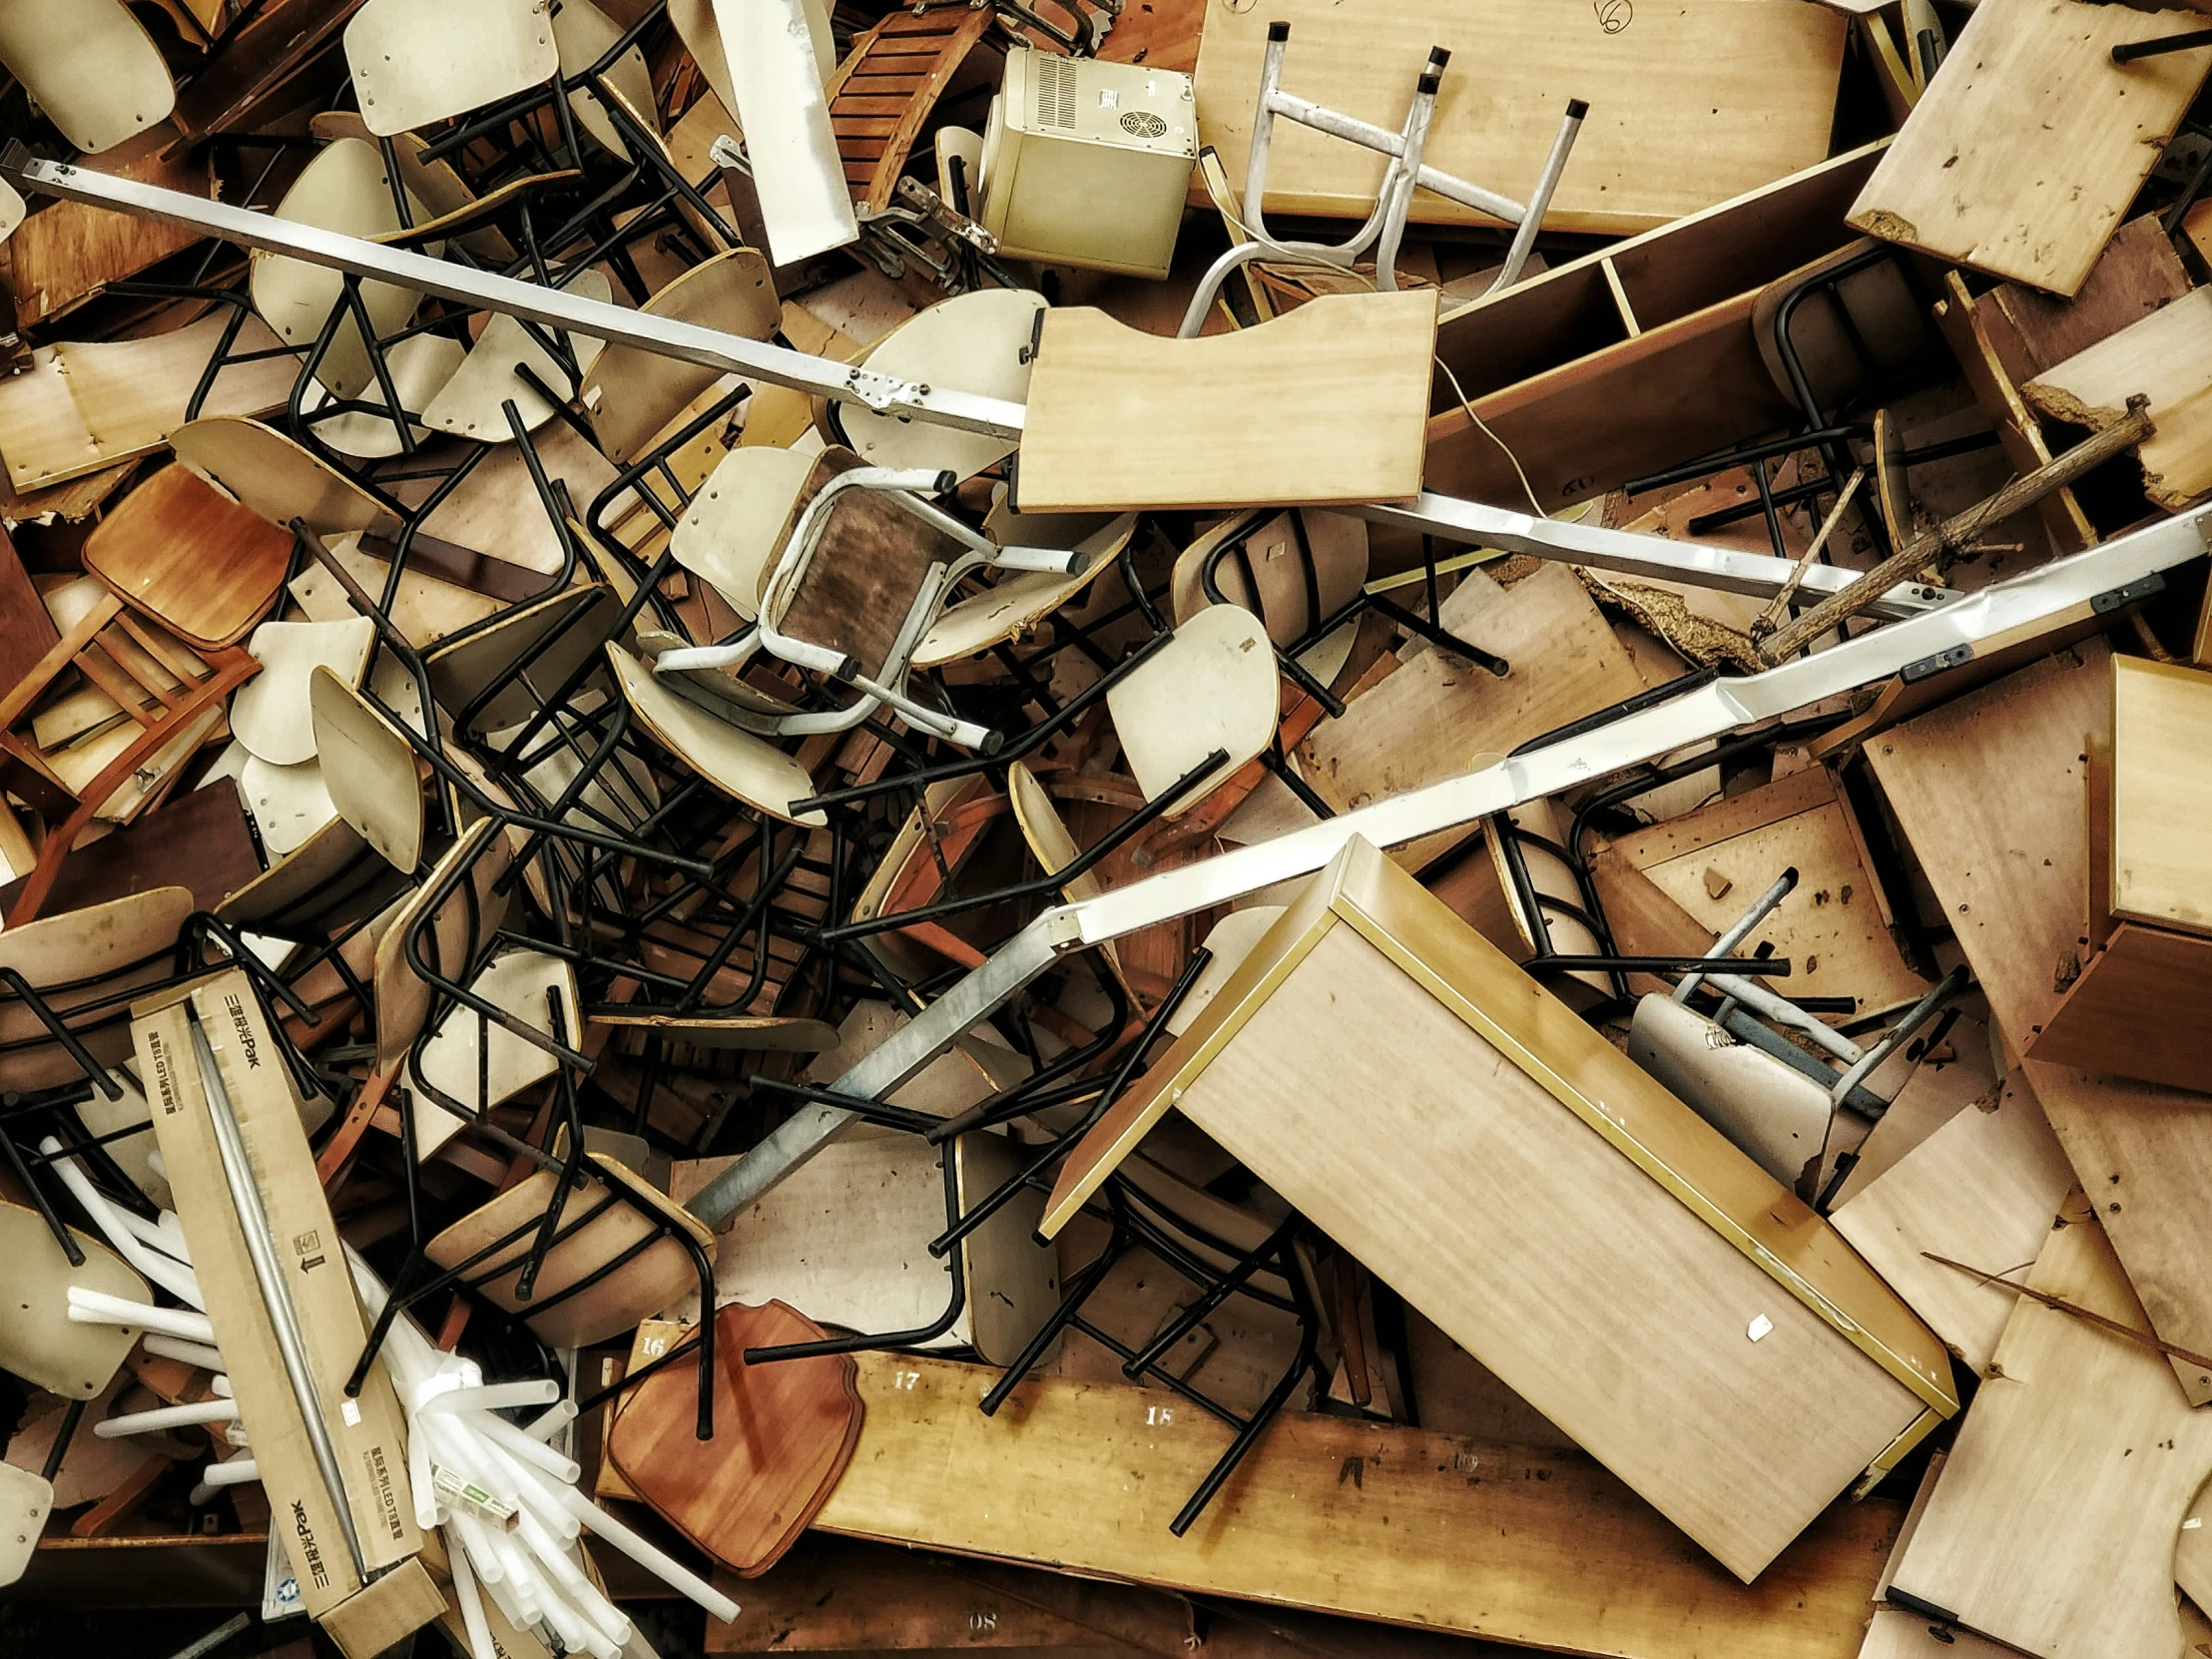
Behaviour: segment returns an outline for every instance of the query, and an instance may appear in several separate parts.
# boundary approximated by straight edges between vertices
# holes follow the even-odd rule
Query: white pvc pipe
[[[474,1408],[494,1410],[553,1402],[559,1398],[559,1385],[549,1379],[454,1388],[428,1396],[417,1407],[418,1411],[450,1412]]]
[[[591,1502],[573,1487],[563,1487],[556,1495],[582,1525],[723,1622],[733,1622],[741,1610],[740,1606],[609,1513]]]
[[[158,1357],[174,1359],[206,1370],[222,1372],[225,1363],[219,1351],[214,1347],[155,1332],[145,1338],[144,1345],[148,1353]]]
[[[573,1399],[563,1399],[519,1430],[531,1438],[546,1442],[580,1414]]]
[[[227,1461],[209,1464],[204,1470],[202,1485],[220,1487],[253,1483],[261,1479],[257,1461],[251,1458],[233,1458]]]
[[[454,1598],[458,1605],[469,1644],[470,1659],[497,1659],[497,1652],[482,1605],[465,1540],[449,1527],[445,1535]]]
[[[65,1185],[118,1254],[140,1274],[204,1312],[205,1303],[191,1270],[147,1249],[78,1165],[77,1155],[68,1152],[58,1138],[48,1134],[37,1144]]]
[[[139,1412],[122,1414],[97,1422],[94,1426],[95,1436],[105,1439],[121,1438],[141,1433],[160,1432],[175,1427],[237,1420],[240,1412],[234,1399],[214,1399],[206,1401],[167,1406]]]
[[[216,1340],[213,1328],[204,1315],[164,1309],[115,1297],[82,1287],[70,1286],[68,1318],[74,1323],[121,1326],[156,1332],[212,1346]]]

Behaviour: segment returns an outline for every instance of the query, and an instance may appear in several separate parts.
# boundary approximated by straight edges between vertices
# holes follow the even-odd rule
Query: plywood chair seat
[[[423,863],[427,830],[426,809],[414,750],[403,733],[363,700],[351,685],[319,664],[308,675],[308,698],[314,743],[326,787],[339,816],[396,869],[412,875]]]
[[[87,0],[60,17],[40,0],[9,0],[0,6],[0,59],[73,146],[90,155],[110,150],[140,132],[165,120],[175,108],[176,90],[158,46],[121,0]]]
[[[633,461],[675,417],[722,377],[716,370],[618,344],[603,351],[586,375],[580,398],[604,453],[619,465]],[[761,341],[769,338],[781,326],[781,308],[765,257],[750,248],[721,253],[690,269],[655,292],[640,308],[643,313],[712,327]]]
[[[293,537],[182,464],[161,468],[113,507],[85,541],[84,567],[130,604],[196,648],[211,650],[237,645],[276,601],[291,558]]]
[[[829,822],[821,812],[798,814],[794,805],[817,794],[811,774],[792,756],[765,738],[742,729],[683,693],[668,679],[658,675],[619,645],[610,642],[606,649],[621,693],[630,711],[649,736],[683,764],[733,800],[785,822],[820,827]]]
[[[529,1302],[514,1296],[514,1286],[534,1240],[528,1231],[503,1247],[499,1242],[522,1229],[533,1229],[555,1196],[557,1177],[540,1169],[432,1239],[424,1249],[432,1261],[446,1270],[481,1257],[466,1276],[491,1303],[523,1318],[540,1340],[556,1348],[584,1347],[619,1335],[661,1312],[698,1285],[694,1260],[683,1238],[712,1260],[716,1239],[698,1221],[612,1158],[590,1153],[594,1176],[565,1200],[560,1237],[547,1254]],[[625,1255],[626,1259],[587,1287],[557,1302],[563,1293]]]
[[[490,1110],[555,1073],[556,1056],[468,1009],[453,1006],[424,1032],[413,1060],[413,1074],[423,1086],[414,1104],[416,1157],[426,1159],[463,1127],[462,1120],[439,1106],[435,1097],[439,1093],[479,1112]],[[469,990],[545,1036],[554,1036],[550,998],[559,998],[563,1031],[572,1039],[581,1029],[575,973],[568,961],[539,951],[516,947],[496,955],[469,983]]]
[[[557,408],[523,378],[517,365],[525,365],[538,381],[556,393],[573,393],[595,362],[604,342],[579,334],[561,334],[578,367],[577,374],[555,359],[518,319],[503,313],[488,317],[476,344],[422,413],[425,424],[434,429],[484,442],[511,442],[515,434],[504,413],[504,404],[514,402],[526,430],[534,430],[553,418]],[[585,269],[566,284],[565,291],[604,303],[612,299],[612,283],[602,272]]]
[[[255,630],[248,648],[263,668],[261,675],[241,688],[231,707],[233,737],[254,757],[274,766],[290,767],[314,760],[317,752],[309,694],[311,677],[317,668],[326,668],[347,687],[357,686],[366,670],[375,627],[367,617],[347,621],[320,623],[270,622]]]
[[[754,1367],[744,1363],[747,1350],[823,1340],[824,1330],[781,1302],[754,1309],[734,1303],[715,1314],[714,1438],[702,1447],[694,1432],[699,1361],[671,1366],[627,1392],[608,1430],[608,1455],[634,1490],[697,1545],[743,1577],[757,1576],[775,1564],[825,1503],[850,1459],[864,1418],[855,1361],[847,1355],[819,1356]]]
[[[1253,526],[1250,515],[1235,515],[1201,535],[1177,560],[1171,579],[1172,602],[1179,623],[1210,603],[1227,602],[1259,614],[1278,648],[1295,645],[1361,595],[1370,571],[1369,535],[1365,522],[1344,514],[1308,508],[1280,512]],[[1348,623],[1301,651],[1300,664],[1325,686],[1333,682],[1349,656],[1356,637],[1356,623]]]
[[[1107,693],[1107,703],[1128,767],[1149,801],[1156,801],[1216,749],[1227,751],[1227,760],[1182,793],[1168,810],[1171,816],[1188,811],[1268,748],[1277,731],[1281,698],[1274,650],[1260,619],[1237,605],[1205,607],[1175,630],[1173,640]]]
[[[138,1331],[125,1327],[78,1324],[68,1320],[69,1290],[75,1287],[134,1302],[151,1302],[149,1285],[105,1244],[75,1229],[70,1230],[86,1261],[74,1268],[37,1210],[10,1202],[0,1202],[0,1251],[9,1265],[6,1294],[0,1297],[0,1366],[27,1382],[70,1399],[93,1399],[105,1389],[137,1343]]]
[[[545,0],[472,0],[464,6],[441,0],[369,0],[354,13],[343,34],[344,50],[363,121],[371,133],[383,137],[410,131],[508,98],[551,79],[560,69],[559,51]]]
[[[1139,515],[1125,512],[1069,541],[1062,539],[1061,522],[1075,528],[1092,521],[1088,517],[1034,524],[1035,515],[1009,514],[1002,534],[1026,546],[1072,546],[1085,556],[1087,567],[1073,576],[1034,571],[1014,573],[945,607],[926,632],[911,659],[913,668],[926,669],[957,661],[1022,637],[1054,612],[1074,603],[1121,554],[1135,531]]]
[[[210,416],[178,426],[170,441],[179,461],[213,481],[238,502],[272,525],[286,526],[296,517],[317,534],[330,536],[371,531],[396,532],[397,515],[358,485],[292,439],[262,421],[236,416]]]
[[[321,148],[282,197],[275,210],[279,218],[359,238],[377,240],[403,230],[382,155],[373,143],[342,137]],[[257,253],[251,256],[249,287],[255,309],[283,342],[304,353],[315,345],[334,307],[341,304],[346,278],[338,272],[288,257]],[[316,364],[316,377],[342,397],[358,396],[374,381],[369,349],[351,315],[342,318],[328,348]],[[388,282],[363,279],[358,288],[374,334],[380,338],[397,330],[411,317],[422,296],[418,291]],[[409,223],[420,223],[433,217],[423,205],[409,201]]]
[[[0,929],[0,968],[20,974],[62,1019],[97,1063],[112,1067],[130,1055],[129,1005],[135,994],[172,973],[180,932],[193,907],[192,893],[184,886],[159,886],[99,904]],[[0,1090],[27,1093],[78,1078],[82,1071],[33,1010],[10,990],[0,988]]]
[[[860,366],[890,376],[1020,403],[1028,400],[1038,313],[1046,308],[1044,296],[1026,289],[983,288],[938,301],[898,325],[869,348]],[[839,437],[867,464],[899,469],[947,469],[963,480],[1001,461],[1016,447],[1008,440],[890,416],[854,404],[839,403],[817,420],[828,435]],[[1134,503],[1113,502],[1106,509],[1115,511]]]

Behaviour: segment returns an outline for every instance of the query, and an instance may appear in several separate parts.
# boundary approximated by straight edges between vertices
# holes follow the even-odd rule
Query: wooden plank
[[[2016,382],[2026,381],[2190,292],[2191,281],[2157,216],[2146,215],[2121,227],[2071,300],[2057,299],[2016,283],[2000,283],[1977,303],[2006,368]]]
[[[1831,774],[1814,767],[1757,790],[1676,818],[1616,842],[1618,851],[1700,924],[1719,933],[1788,867],[1799,870],[1799,884],[1767,918],[1749,943],[1768,941],[1794,964],[1791,978],[1776,987],[1793,996],[1840,995],[1854,997],[1862,1011],[1918,1000],[1929,987],[1904,961],[1884,917],[1877,884],[1863,861],[1859,830]],[[1726,878],[1726,888],[1715,897],[1706,879],[1709,870]]]
[[[7,286],[16,298],[16,326],[29,328],[47,324],[100,291],[109,282],[129,278],[203,240],[196,229],[80,203],[55,200],[27,218],[8,239],[3,254]],[[157,153],[136,156],[103,156],[102,171],[195,195],[212,194],[209,164]],[[144,136],[154,141],[171,136],[165,126]]]
[[[1901,1518],[1900,1505],[1880,1500],[1832,1508],[1751,1587],[1741,1586],[1583,1453],[1520,1448],[1406,1427],[1287,1411],[1266,1431],[1186,1538],[1173,1537],[1167,1523],[1232,1437],[1227,1425],[1135,1385],[1031,1377],[992,1418],[974,1408],[996,1377],[990,1370],[923,1358],[860,1355],[859,1380],[866,1415],[851,1464],[815,1521],[817,1528],[1289,1607],[1309,1607],[1622,1659],[1706,1659],[1716,1653],[1757,1651],[1764,1659],[1846,1659],[1856,1651],[1874,1581]]]
[[[2212,488],[2212,409],[2202,394],[2212,382],[2212,347],[2206,344],[2207,329],[2212,329],[2212,289],[2197,289],[2044,372],[2021,389],[2027,402],[2044,413],[2096,431],[2125,419],[2128,398],[2145,395],[2156,430],[2138,447],[2147,495],[2157,504],[2178,512]]]
[[[2081,286],[2212,67],[2212,52],[2200,48],[2114,65],[2111,46],[2184,33],[2202,21],[2198,12],[2079,6],[2076,0],[1995,0],[1977,7],[1849,215],[1853,226],[1938,257],[2069,297]]]
[[[2212,734],[2212,673],[2133,658],[2113,659],[2110,798],[2109,914],[2113,917],[2212,935],[2212,898],[2204,891],[2212,866],[2202,837],[2208,814],[2212,814],[2212,785],[2199,765]]]
[[[1469,573],[1441,609],[1445,628],[1507,659],[1513,668],[1503,679],[1432,651],[1424,651],[1349,704],[1345,716],[1323,722],[1297,751],[1303,776],[1339,811],[1351,810],[1466,771],[1477,753],[1505,753],[1526,739],[1639,692],[1644,687],[1631,659],[1570,568],[1550,564],[1502,591],[1481,573]]]
[[[1206,14],[1205,0],[1133,0],[1118,16],[1097,55],[1101,60],[1131,63],[1188,74],[1195,72]]]
[[[1422,446],[1437,298],[1434,290],[1320,297],[1267,324],[1209,338],[1177,340],[1136,332],[1094,307],[1058,307],[1045,312],[1028,398],[1015,491],[1022,512],[1318,504],[1406,499],[1421,489]]]
[[[32,673],[59,642],[60,633],[5,532],[0,530],[0,697],[7,697]]]
[[[2170,1659],[2183,1649],[2173,1594],[2174,1538],[2212,1464],[2212,1416],[2190,1410],[2155,1352],[2021,1297],[1996,1349],[1994,1373],[1977,1393],[1926,1507],[1902,1546],[1890,1587],[1983,1635],[2044,1659]],[[2147,1329],[2142,1312],[2094,1217],[2076,1194],[2060,1227],[2050,1233],[2027,1284],[2138,1330]]]
[[[1425,158],[1431,166],[1516,197],[1525,197],[1552,145],[1566,99],[1579,96],[1592,106],[1545,224],[1546,229],[1620,235],[1641,232],[1755,188],[1823,159],[1829,142],[1847,23],[1826,9],[1762,0],[1693,0],[1663,8],[1583,7],[1572,17],[1538,0],[1450,0],[1443,4],[1382,0],[1350,11],[1327,0],[1292,0],[1269,8],[1210,0],[1195,73],[1201,144],[1216,147],[1231,179],[1244,180],[1261,63],[1271,21],[1293,25],[1284,89],[1396,132],[1426,50],[1437,44],[1456,54],[1443,79]],[[1267,211],[1363,219],[1372,207],[1382,156],[1280,121],[1273,132]],[[1422,223],[1484,223],[1482,216],[1424,192],[1411,209]]]
[[[1927,1251],[1996,1273],[2015,1274],[2038,1253],[2074,1177],[2036,1099],[2015,1073],[1997,1097],[1978,1109],[1963,1110],[1831,1215],[1832,1224],[1971,1369],[1986,1372],[2018,1295],[2005,1287],[1983,1283],[1926,1258]]]
[[[2106,947],[2091,956],[2026,1053],[2038,1062],[2156,1083],[2201,1094],[2212,1093],[2212,1024],[2203,1015],[2212,994],[2212,938],[2124,922],[2114,930]]]
[[[1868,745],[1866,755],[2003,1033],[2017,1053],[2044,1027],[2062,995],[2053,982],[2060,957],[2081,948],[2088,842],[2082,803],[2083,735],[2106,720],[2107,650],[2092,640],[1893,729]],[[2111,1079],[2029,1059],[2024,1072],[2084,1189],[2096,1196],[2100,1217],[2159,1336],[2199,1354],[2212,1354],[2212,1212],[2202,1200],[2212,1181],[2212,1120],[2201,1097],[2165,1087]],[[2177,1361],[2175,1371],[2193,1403],[2212,1401],[2212,1373]]]

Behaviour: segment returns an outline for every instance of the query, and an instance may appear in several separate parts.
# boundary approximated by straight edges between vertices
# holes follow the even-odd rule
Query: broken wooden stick
[[[2159,1353],[2212,1372],[2212,1358],[2199,1355],[2163,1340],[2151,1333],[2134,1328],[2045,1292],[2020,1284],[2001,1275],[1982,1271],[1925,1250],[1922,1255],[1929,1260],[1979,1279],[1985,1283],[2003,1286],[2048,1307]]]
[[[2154,431],[2143,396],[2129,399],[2127,416],[2049,462],[2013,480],[1989,498],[1916,538],[1855,581],[1777,631],[1760,646],[1767,663],[1777,663],[1867,607],[1936,558],[1972,540],[1980,531],[2068,485],[2113,456],[2142,442]]]
[[[1841,522],[1856,493],[1868,475],[1868,467],[1862,466],[1855,470],[1841,492],[1835,505],[1785,583],[1763,614],[1752,623],[1750,633],[1756,641],[1781,626],[1786,618],[1789,605],[1835,530]]]

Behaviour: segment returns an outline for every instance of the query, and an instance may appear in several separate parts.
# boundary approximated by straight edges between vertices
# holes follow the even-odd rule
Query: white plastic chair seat
[[[1280,708],[1279,678],[1273,648],[1259,619],[1239,606],[1208,606],[1176,629],[1171,641],[1107,693],[1107,702],[1125,760],[1148,802],[1157,800],[1216,749],[1226,750],[1228,759],[1178,798],[1167,816],[1186,812],[1269,747],[1278,727]]]

